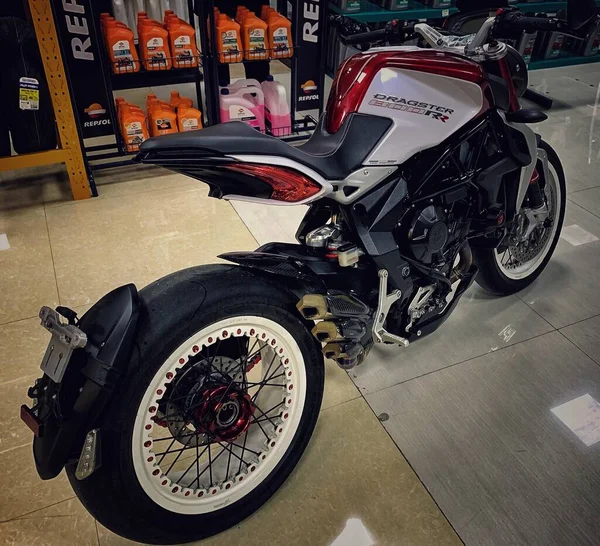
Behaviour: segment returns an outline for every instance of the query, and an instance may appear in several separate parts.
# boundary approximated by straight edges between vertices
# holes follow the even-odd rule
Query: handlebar
[[[343,39],[346,45],[359,45],[372,42],[383,40],[387,38],[388,34],[387,29],[380,29],[378,30],[356,34],[349,36],[344,37]]]
[[[344,45],[362,45],[384,40],[400,42],[406,40],[407,36],[414,31],[414,25],[409,25],[403,24],[397,20],[393,20],[386,23],[385,28],[366,32],[360,32],[356,33],[356,30],[363,30],[367,26],[353,24],[345,17],[337,15],[333,15],[329,17],[330,25],[338,27],[340,31],[339,38]]]
[[[566,21],[554,18],[534,17],[523,15],[521,12],[509,12],[503,13],[498,24],[498,30],[500,35],[512,34],[523,31],[530,32],[539,31],[560,32],[573,34]]]

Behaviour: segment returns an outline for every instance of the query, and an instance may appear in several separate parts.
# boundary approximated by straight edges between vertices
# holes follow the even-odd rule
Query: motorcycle
[[[376,342],[404,347],[429,335],[445,322],[474,280],[497,296],[515,293],[531,284],[545,269],[558,242],[565,214],[566,182],[558,154],[527,125],[547,119],[543,112],[520,108],[519,98],[527,88],[527,66],[517,51],[500,40],[522,31],[557,31],[581,37],[595,20],[595,2],[569,1],[569,21],[531,17],[509,8],[486,14],[476,34],[462,43],[426,24],[406,25],[393,20],[382,29],[341,37],[348,44],[391,43],[353,55],[338,69],[325,112],[313,136],[298,148],[237,122],[151,139],[142,144],[136,161],[164,167],[208,183],[211,197],[283,205],[310,205],[296,235],[298,244],[269,243],[252,252],[232,252],[219,256],[232,264],[200,266],[173,273],[138,291],[132,284],[112,290],[80,318],[69,308],[41,308],[41,322],[53,334],[42,363],[43,375],[28,392],[34,405],[21,407],[22,418],[34,432],[33,448],[37,470],[42,479],[55,478],[64,468],[77,497],[100,523],[126,538],[151,543],[179,543],[205,538],[238,524],[268,500],[286,480],[302,456],[316,424],[323,393],[325,356],[347,370],[363,362]],[[416,38],[422,47],[397,45]]]

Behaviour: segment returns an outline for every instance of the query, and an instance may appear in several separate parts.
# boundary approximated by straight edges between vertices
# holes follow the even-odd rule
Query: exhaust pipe
[[[304,318],[308,320],[316,320],[330,318],[333,316],[329,313],[327,300],[324,295],[316,294],[305,294],[297,304],[297,308]]]
[[[366,352],[363,346],[359,343],[350,343],[346,344],[340,343],[328,343],[323,349],[323,353],[326,358],[334,360],[341,368],[348,370],[353,368],[363,362],[366,355]]]
[[[318,341],[322,343],[326,343],[342,341],[344,337],[340,331],[337,324],[332,321],[320,321],[312,330],[312,334]]]
[[[347,294],[305,294],[297,304],[298,309],[305,319],[310,320],[327,319],[335,317],[338,318],[361,318],[366,319],[370,316],[371,312],[370,308],[364,303],[354,296]]]

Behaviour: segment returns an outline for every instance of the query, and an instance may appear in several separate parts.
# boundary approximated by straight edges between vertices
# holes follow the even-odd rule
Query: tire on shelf
[[[57,145],[56,124],[51,99],[35,34],[34,28],[22,20],[14,17],[0,18],[0,46],[2,47],[4,64],[0,81],[0,97],[15,151],[19,154],[36,152],[55,149]],[[19,81],[21,77],[34,78],[39,82],[39,110],[22,110],[19,106]],[[0,133],[0,154],[4,151],[5,143]]]

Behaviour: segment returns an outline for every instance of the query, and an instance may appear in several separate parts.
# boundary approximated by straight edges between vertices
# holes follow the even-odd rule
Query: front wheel
[[[278,489],[296,466],[313,432],[321,402],[324,381],[322,356],[302,319],[293,312],[292,301],[274,287],[234,267],[203,284],[204,301],[199,309],[195,303],[173,302],[165,309],[155,301],[144,301],[142,317],[127,378],[105,414],[101,432],[104,449],[102,467],[82,482],[75,478],[73,468],[68,468],[69,478],[79,498],[102,524],[126,538],[149,543],[180,543],[205,538],[237,524],[260,507]],[[198,291],[198,281],[188,288]]]
[[[544,270],[551,258],[559,240],[564,220],[566,207],[566,183],[563,168],[555,151],[546,143],[542,141],[539,147],[548,154],[548,179],[545,184],[543,196],[547,209],[547,217],[533,229],[529,229],[528,224],[534,216],[527,217],[525,207],[515,223],[519,225],[517,231],[508,235],[505,242],[498,249],[473,248],[474,261],[479,268],[479,273],[476,279],[480,286],[491,293],[499,295],[507,295],[515,293],[529,286]]]

